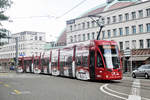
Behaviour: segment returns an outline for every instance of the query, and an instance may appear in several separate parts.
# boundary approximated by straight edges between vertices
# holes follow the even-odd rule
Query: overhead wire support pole
[[[102,16],[90,15],[87,16],[89,17],[95,22],[96,22],[100,29],[99,29],[97,37],[97,40],[99,40],[100,34],[102,30],[102,29],[104,26],[105,25],[101,25],[98,20],[97,22],[93,17],[98,17],[99,19],[103,17]]]

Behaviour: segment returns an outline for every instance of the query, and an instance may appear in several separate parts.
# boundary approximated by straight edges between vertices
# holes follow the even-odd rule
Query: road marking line
[[[7,84],[4,84],[5,87],[11,87]]]
[[[13,91],[17,94],[21,94],[21,92],[17,90],[15,90]]]
[[[127,94],[115,91],[110,89],[106,86],[105,88],[110,91],[115,93],[127,96],[129,95]]]
[[[105,93],[112,96],[126,100],[127,98],[122,97],[108,92],[104,90],[104,87],[107,87],[108,84],[104,84],[104,85],[100,87],[100,90]]]
[[[132,86],[131,92],[131,96],[130,94],[127,100],[141,100],[140,91],[140,80],[138,79],[134,79]]]
[[[107,92],[109,94],[112,94],[108,92],[103,89],[104,88],[105,88],[110,91],[115,93],[127,96],[130,96],[128,94],[119,92],[112,90],[107,87],[109,85],[107,84],[106,83],[104,87],[104,85],[100,87],[100,90],[105,93]],[[150,100],[149,98],[141,97],[143,100]],[[125,100],[127,100],[126,98]],[[135,98],[134,100],[136,100]],[[101,90],[101,88],[102,88],[102,89]],[[112,96],[113,95],[111,95],[111,96]],[[117,94],[117,96],[118,96],[118,95]]]

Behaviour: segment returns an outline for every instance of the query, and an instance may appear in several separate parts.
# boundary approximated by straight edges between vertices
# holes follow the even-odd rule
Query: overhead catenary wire
[[[78,7],[86,1],[88,0],[83,0],[80,2],[72,8],[67,11],[61,15],[59,16],[48,15],[44,16],[36,16],[22,17],[15,17],[11,19],[26,19],[39,18],[51,18],[58,19],[66,15],[72,11],[76,8]]]
[[[65,13],[58,17],[56,18],[60,18],[71,12],[73,10],[82,4],[86,1],[88,0],[84,0],[82,1],[69,10],[65,12]]]

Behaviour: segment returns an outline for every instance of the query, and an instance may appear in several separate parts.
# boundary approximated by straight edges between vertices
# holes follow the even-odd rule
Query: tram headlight
[[[101,77],[101,75],[97,75],[97,77]]]
[[[102,73],[104,71],[99,71],[99,73]]]
[[[110,76],[106,75],[106,79],[107,78]]]

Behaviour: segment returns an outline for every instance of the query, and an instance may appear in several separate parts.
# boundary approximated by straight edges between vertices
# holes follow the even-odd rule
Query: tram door
[[[90,79],[95,79],[95,50],[90,50],[90,67],[89,65],[90,72],[89,70],[90,74]]]

